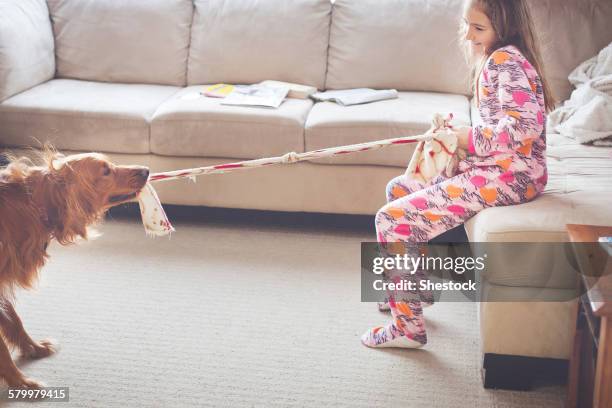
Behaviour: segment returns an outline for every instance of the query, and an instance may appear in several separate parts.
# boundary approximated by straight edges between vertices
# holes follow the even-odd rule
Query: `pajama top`
[[[518,204],[530,201],[543,191],[547,182],[545,124],[545,104],[542,83],[535,69],[515,46],[509,45],[498,49],[488,57],[480,75],[477,87],[478,103],[478,112],[469,133],[469,155],[459,163],[457,174],[449,179],[442,174],[424,184],[405,175],[392,180],[387,189],[388,203],[377,212],[376,223],[379,242],[426,242],[442,233],[463,223],[486,207]]]
[[[478,112],[469,136],[469,150],[471,154],[459,164],[459,171],[464,171],[471,167],[496,165],[513,172],[523,172],[531,178],[538,193],[542,191],[547,181],[546,161],[545,154],[546,149],[545,126],[545,104],[542,83],[535,69],[515,46],[509,45],[497,50],[488,58],[480,76],[477,88],[479,99]]]

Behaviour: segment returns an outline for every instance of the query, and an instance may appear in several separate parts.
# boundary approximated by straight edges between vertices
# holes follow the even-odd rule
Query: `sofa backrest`
[[[47,5],[44,0],[21,0],[17,1],[5,0],[0,0],[0,102],[11,96],[51,79],[55,72],[54,43]]]
[[[331,9],[330,0],[195,0],[195,11],[193,23],[188,68],[188,84],[210,84],[220,82],[246,84],[272,79],[299,83],[324,88]]]
[[[177,85],[217,83],[254,83],[266,79],[278,79],[332,89],[367,87],[470,94],[467,65],[459,48],[458,25],[461,17],[463,0],[336,0],[334,4],[327,0],[49,0],[45,0],[0,0],[0,101],[54,77],[99,81]],[[572,89],[567,77],[573,69],[612,41],[612,3],[608,0],[529,0],[541,46],[544,67],[557,100],[567,99]]]
[[[48,0],[55,39],[57,77],[108,82],[133,83],[149,83],[181,86],[186,84],[186,68],[193,11],[193,0]]]
[[[568,75],[582,62],[598,54],[600,50],[612,41],[612,0],[529,0],[533,20],[541,48],[544,68],[555,98],[560,102],[569,98],[573,88],[568,79]]]
[[[326,87],[330,89],[338,89],[359,87],[394,88],[399,90],[443,92],[469,95],[469,70],[458,44],[458,33],[462,10],[463,0],[336,0],[333,5]]]
[[[415,90],[469,94],[469,70],[459,48],[458,31],[464,0],[335,0],[332,13],[326,88],[337,89],[367,86],[377,88],[395,88],[401,90]],[[595,55],[612,40],[612,2],[608,0],[528,0],[541,49],[544,69],[556,99],[561,102],[569,97],[572,87],[567,78],[570,72],[582,62]]]

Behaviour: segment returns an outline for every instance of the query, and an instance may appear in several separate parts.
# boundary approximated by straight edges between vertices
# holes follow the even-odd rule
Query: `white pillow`
[[[188,84],[210,84],[222,82],[242,84],[258,83],[264,80],[278,80],[323,88],[326,68],[331,5],[330,0],[196,0],[189,60]]]
[[[462,14],[463,0],[336,0],[333,5],[326,89],[339,89],[365,87],[380,89],[392,88],[407,91],[429,91],[469,95],[468,66],[459,47],[459,25]]]
[[[48,80],[54,76],[55,68],[54,43],[47,5],[44,0],[0,0],[0,101]]]
[[[192,0],[48,0],[56,43],[57,67],[57,77],[109,82],[158,84],[181,86],[186,84],[186,70],[193,5]]]

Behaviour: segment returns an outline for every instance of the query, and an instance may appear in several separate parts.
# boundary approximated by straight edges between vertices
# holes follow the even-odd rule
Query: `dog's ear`
[[[53,146],[49,144],[45,144],[44,149],[43,147],[42,153],[43,159],[47,166],[50,172],[55,172],[60,171],[66,164],[65,159],[65,155],[57,151]]]
[[[62,157],[57,157],[50,160],[49,163],[50,170],[60,171],[65,165],[65,163]]]
[[[58,154],[47,159],[47,165],[48,171],[57,181],[62,180],[66,183],[73,179],[76,175],[70,163],[64,155]]]

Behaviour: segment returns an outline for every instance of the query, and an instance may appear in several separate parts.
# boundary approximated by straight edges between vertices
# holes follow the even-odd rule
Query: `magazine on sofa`
[[[285,86],[270,86],[258,84],[256,85],[236,85],[233,91],[222,100],[221,104],[225,105],[248,106],[275,108],[279,107],[289,92],[289,88]]]
[[[317,92],[317,88],[313,86],[292,83],[273,80],[267,80],[260,83],[260,85],[271,86],[279,86],[283,87],[285,86],[289,88],[288,98],[303,99],[307,99],[313,94]]]
[[[234,85],[226,84],[217,84],[209,86],[204,89],[203,95],[208,97],[223,98],[230,94],[234,91]]]
[[[398,97],[398,93],[396,89],[382,90],[376,90],[368,88],[359,88],[355,89],[337,90],[314,93],[311,97],[318,101],[332,101],[344,106],[368,103],[389,99],[394,99]]]

